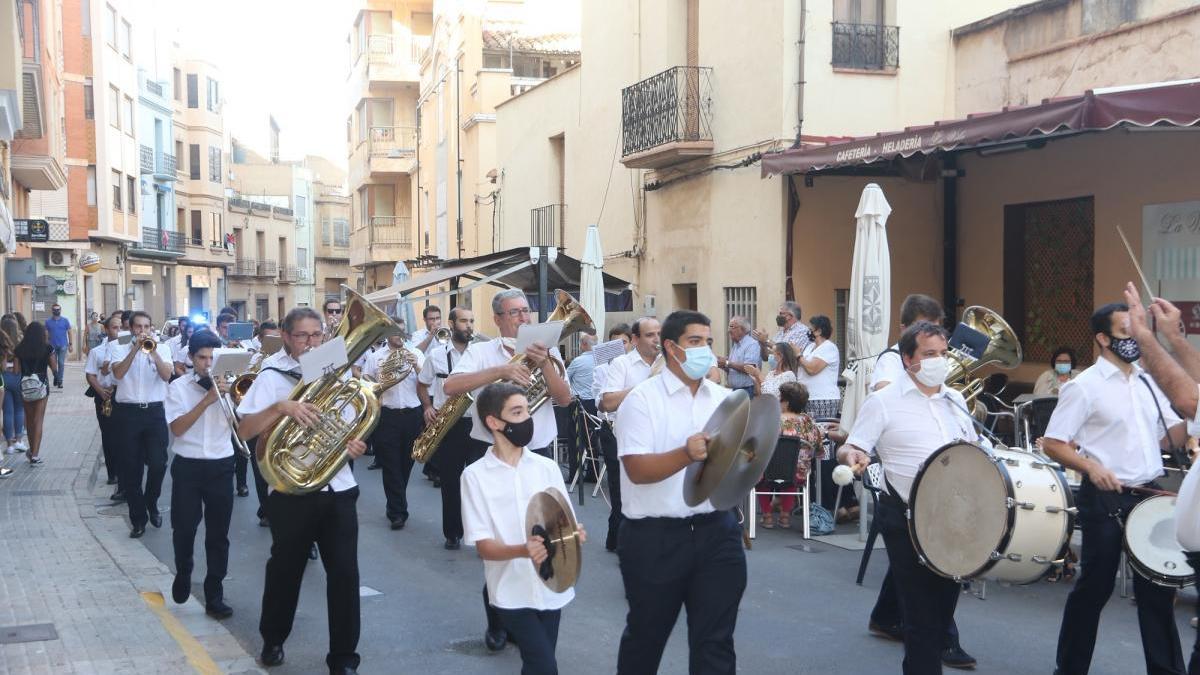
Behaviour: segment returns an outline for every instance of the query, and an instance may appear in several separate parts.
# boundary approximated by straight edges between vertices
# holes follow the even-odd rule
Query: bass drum
[[[1195,583],[1195,573],[1176,538],[1175,531],[1175,521],[1176,497],[1161,495],[1148,498],[1136,505],[1127,518],[1124,530],[1124,547],[1130,564],[1137,573],[1155,584],[1167,587],[1182,588]]]
[[[938,575],[958,581],[981,577],[1017,584],[1036,582],[1065,554],[1074,523],[1075,510],[1071,493],[1059,467],[1042,457],[1000,446],[991,451],[961,440],[939,448],[924,462],[913,483],[908,512],[909,533],[920,561]]]

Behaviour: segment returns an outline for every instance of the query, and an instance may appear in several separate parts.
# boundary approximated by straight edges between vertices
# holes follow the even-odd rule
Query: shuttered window
[[[38,81],[35,73],[25,71],[22,75],[22,104],[23,126],[16,136],[18,138],[28,139],[41,138],[43,134],[41,110]]]
[[[742,316],[750,323],[751,327],[757,326],[757,310],[756,287],[726,287],[724,291],[725,295],[725,325],[728,326],[730,320],[735,316]]]

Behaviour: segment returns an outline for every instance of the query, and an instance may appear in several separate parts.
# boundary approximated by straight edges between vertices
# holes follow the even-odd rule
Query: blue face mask
[[[1055,363],[1055,370],[1057,374],[1062,375],[1068,375],[1071,371],[1071,363]]]
[[[706,346],[685,348],[686,360],[679,363],[685,373],[691,380],[701,380],[707,376],[711,368],[716,365],[716,358],[710,347]]]
[[[775,355],[771,353],[768,357],[767,363],[768,370],[773,371],[777,368],[777,363]]]

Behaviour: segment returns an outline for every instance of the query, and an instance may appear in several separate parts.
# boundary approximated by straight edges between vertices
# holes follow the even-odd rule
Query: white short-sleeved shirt
[[[966,410],[965,401],[960,393],[943,385],[932,397],[924,395],[910,376],[905,375],[886,387],[868,396],[858,414],[846,444],[877,455],[881,459],[887,482],[897,491],[900,498],[907,502],[913,481],[923,462],[938,448],[957,440],[978,442],[978,434]]]
[[[504,346],[502,338],[470,345],[460,361],[456,363],[453,374],[466,373],[473,373],[493,367],[505,365],[511,360],[512,355]],[[551,402],[548,401],[533,414],[534,426],[534,435],[528,447],[538,449],[551,445],[557,437],[557,423]],[[473,402],[469,412],[474,419],[471,434],[472,438],[490,444],[493,440],[490,432],[482,421],[475,414],[475,406]],[[561,363],[562,360],[557,348],[550,348],[550,356]],[[472,393],[478,393],[481,387]]]
[[[810,343],[806,346],[803,354],[804,358],[816,358],[823,361],[828,365],[815,375],[811,375],[801,367],[797,373],[797,380],[808,388],[810,400],[822,400],[839,399],[841,395],[838,385],[838,378],[840,371],[840,355],[836,344],[830,340],[825,340],[820,346]]]
[[[106,341],[89,351],[85,367],[85,373],[95,376],[102,387],[107,388],[113,386],[114,381],[110,365],[110,372],[106,375],[101,372],[101,367],[103,363],[110,360],[110,353],[117,344],[116,340],[106,340]]]
[[[400,409],[420,407],[420,401],[417,395],[416,388],[418,373],[425,359],[422,353],[414,347],[405,347],[414,355],[416,362],[413,371],[401,381],[384,392],[381,403],[384,407],[392,409]],[[363,370],[364,374],[378,379],[381,367],[392,351],[390,345],[371,353]]]
[[[637,350],[633,349],[629,352],[612,360],[609,365],[601,390],[601,394],[619,392],[634,388],[649,378],[653,361],[649,364],[645,361]],[[619,419],[619,412],[624,406],[623,402],[618,410],[611,413],[614,420]]]
[[[429,334],[429,330],[425,328],[421,328],[414,332],[409,338],[409,343],[416,345],[420,345]]]
[[[907,375],[900,355],[897,343],[877,357],[871,377],[870,385],[871,391],[881,382],[897,382]]]
[[[600,418],[611,422],[613,418],[611,414],[599,410],[600,402],[602,398],[604,385],[606,384],[608,373],[610,369],[610,362],[596,366],[593,372],[593,388],[594,402],[597,407],[597,413]]]
[[[1159,419],[1159,405],[1168,428],[1182,421],[1174,412],[1165,396],[1149,376],[1135,363],[1128,378],[1106,358],[1100,358],[1076,378],[1062,385],[1057,403],[1045,432],[1046,437],[1069,443],[1073,441],[1079,445],[1081,454],[1094,459],[1114,474],[1121,483],[1127,486],[1138,486],[1153,480],[1163,474],[1160,441],[1166,433]]]
[[[153,359],[149,354],[138,353],[133,358],[129,368],[123,377],[112,376],[117,386],[115,400],[119,403],[141,403],[164,402],[168,383],[160,377]],[[135,340],[127,345],[117,345],[113,347],[110,362],[114,365],[124,360],[130,349],[138,349]],[[161,358],[169,364],[172,360],[167,345],[158,344],[156,350]]]
[[[181,345],[178,339],[172,346],[172,362],[182,363],[189,369],[191,369],[193,365],[189,354],[189,347]]]
[[[1186,475],[1178,494],[1175,515],[1176,538],[1185,551],[1193,552],[1200,551],[1200,470],[1190,470]]]
[[[716,408],[733,391],[704,378],[694,397],[686,384],[667,369],[660,374],[638,385],[626,396],[621,406],[621,416],[616,428],[620,458],[631,455],[666,453],[684,446],[688,437],[701,431]],[[684,469],[656,483],[633,484],[622,461],[620,477],[623,515],[628,518],[665,517],[685,518],[697,514],[712,512],[714,508],[708,500],[694,507],[688,506],[683,498]]]
[[[555,488],[567,495],[561,471],[553,461],[524,449],[516,467],[503,462],[490,447],[483,457],[466,468],[461,476],[462,514],[465,540],[470,544],[489,539],[508,545],[524,544],[530,534],[525,522],[526,508],[533,495],[548,488]],[[484,569],[489,599],[492,605],[505,609],[531,608],[538,610],[557,610],[575,598],[573,588],[558,594],[550,590],[541,581],[537,569],[529,558],[517,558],[505,561],[484,560]]]
[[[262,368],[236,410],[243,417],[261,412],[280,401],[288,399],[297,383],[295,379],[271,369],[275,368],[285,371],[295,371],[299,374],[300,364],[282,349],[264,360]],[[332,491],[341,492],[357,486],[350,464],[346,462],[329,484]],[[259,442],[265,442],[265,436],[259,436]]]
[[[1199,397],[1195,415],[1191,419],[1187,420],[1187,432],[1189,436],[1200,436],[1200,399]],[[1198,390],[1200,390],[1200,384],[1198,384]],[[1198,391],[1198,396],[1200,396],[1200,391]]]
[[[444,391],[444,381],[453,370],[455,365],[462,359],[466,349],[460,352],[450,344],[432,344],[429,348],[419,374],[418,381],[427,386],[431,400],[435,409],[441,409],[448,398]]]
[[[234,452],[232,441],[233,430],[217,402],[208,406],[192,426],[183,435],[174,435],[172,449],[176,455],[193,459],[220,459],[232,456]],[[176,379],[169,384],[164,408],[166,420],[169,424],[190,412],[203,399],[207,392],[198,382],[200,378],[192,372]]]

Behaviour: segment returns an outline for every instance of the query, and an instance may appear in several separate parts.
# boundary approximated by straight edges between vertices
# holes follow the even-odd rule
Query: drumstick
[[[1177,493],[1169,491],[1146,487],[1131,487],[1130,491],[1143,493],[1158,496],[1162,496],[1177,497]]]
[[[1139,276],[1147,293],[1147,304],[1151,303],[1155,295],[1137,260],[1125,235],[1120,225],[1117,225],[1116,228],[1120,236],[1133,265]]]

